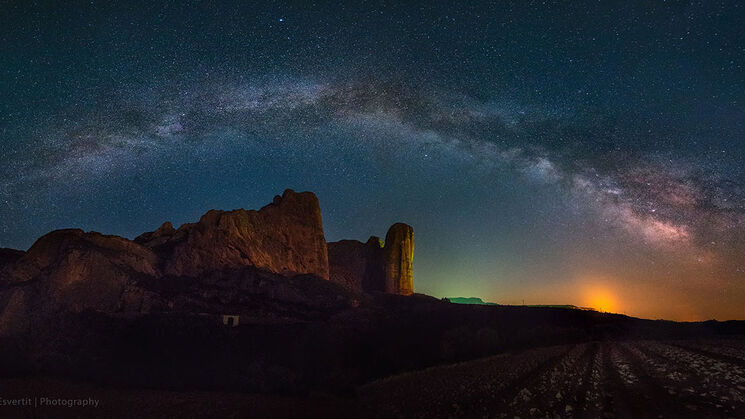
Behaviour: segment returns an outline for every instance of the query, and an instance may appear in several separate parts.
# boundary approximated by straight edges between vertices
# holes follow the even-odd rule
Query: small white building
[[[223,324],[230,327],[234,327],[239,325],[239,321],[240,317],[239,315],[229,315],[225,314],[223,315],[222,316],[222,320]]]

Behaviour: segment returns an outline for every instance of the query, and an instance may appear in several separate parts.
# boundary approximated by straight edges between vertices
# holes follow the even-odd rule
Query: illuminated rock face
[[[303,301],[307,305],[320,300],[311,293],[320,290],[326,295],[343,296],[335,286],[318,279],[331,280],[355,292],[384,292],[407,295],[412,293],[413,229],[405,224],[395,224],[388,231],[384,245],[378,237],[372,237],[365,243],[348,240],[327,244],[323,233],[320,209],[316,196],[309,192],[298,193],[288,190],[260,210],[209,211],[196,223],[182,225],[176,230],[168,221],[152,232],[144,233],[134,240],[75,229],[54,231],[40,238],[27,252],[0,248],[0,335],[22,327],[30,316],[37,314],[52,314],[60,311],[147,312],[172,309],[174,304],[220,300],[206,291],[192,292],[188,286],[234,281],[239,288],[226,290],[219,298],[240,300],[240,287],[272,282],[271,278],[314,277],[303,290],[311,294],[298,295],[294,288],[282,291],[282,282],[270,293],[276,298]]]
[[[0,311],[0,323],[4,323],[13,313],[32,312],[39,306],[50,312],[58,309],[71,311],[96,310],[111,312],[148,311],[161,300],[149,287],[164,277],[207,277],[210,273],[251,268],[288,277],[308,275],[329,279],[327,248],[322,228],[320,209],[317,198],[310,192],[298,193],[288,190],[260,210],[209,211],[196,223],[184,225],[177,229],[167,222],[155,231],[143,234],[134,240],[75,229],[54,231],[42,237],[26,252],[3,250],[0,254],[0,282],[16,287],[30,284],[25,288],[0,289],[0,307],[10,307]]]
[[[379,238],[373,236],[365,243],[353,240],[344,240],[328,244],[329,250],[330,279],[334,282],[338,283],[355,292],[385,292],[394,294],[409,295],[413,293],[413,258],[414,248],[413,227],[402,223],[396,223],[388,231],[384,245],[381,246]]]
[[[175,231],[168,222],[154,232],[144,234],[134,240],[154,250],[163,260],[163,273],[167,275],[196,277],[207,272],[251,266],[287,276],[308,274],[329,280],[327,245],[324,236],[320,208],[316,196],[310,192],[297,193],[287,189],[281,197],[276,195],[273,202],[259,210],[209,211],[196,223],[183,225]]]
[[[60,309],[74,311],[91,310],[114,311],[130,310],[134,307],[140,308],[142,301],[122,298],[129,295],[131,290],[138,289],[138,281],[151,279],[160,275],[157,255],[147,248],[124,238],[74,229],[54,231],[37,240],[26,253],[3,273],[16,284],[28,284],[4,294],[0,299],[7,298],[8,310],[3,316],[22,311],[24,307],[33,312],[40,308],[50,312]],[[145,297],[146,292],[140,292],[140,300]],[[135,304],[127,307],[128,302]]]
[[[388,231],[386,235],[384,250],[384,258],[385,288],[386,292],[394,294],[409,295],[413,293],[413,263],[414,245],[413,228],[407,224],[399,223],[395,223]]]

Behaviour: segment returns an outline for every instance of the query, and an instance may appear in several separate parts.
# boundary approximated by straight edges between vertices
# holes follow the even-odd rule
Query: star
[[[27,248],[50,229],[75,227],[134,237],[158,221],[190,222],[209,209],[252,208],[287,188],[314,191],[328,209],[324,222],[332,240],[335,233],[354,231],[364,241],[388,220],[417,223],[417,268],[421,289],[454,291],[461,285],[485,295],[520,294],[552,284],[569,284],[585,270],[597,270],[638,291],[651,293],[675,279],[694,292],[658,306],[638,300],[628,313],[675,317],[679,306],[708,317],[745,317],[745,308],[702,303],[717,274],[725,282],[745,252],[745,145],[741,140],[745,91],[737,62],[745,61],[745,50],[732,48],[731,41],[745,37],[742,26],[722,24],[718,5],[703,1],[689,23],[698,36],[686,36],[681,51],[676,12],[651,7],[619,8],[607,2],[547,8],[517,3],[506,9],[478,1],[448,8],[402,5],[372,9],[363,5],[325,6],[310,11],[291,3],[258,11],[251,2],[202,14],[187,9],[184,16],[154,4],[156,19],[123,17],[105,8],[86,8],[85,23],[29,9],[10,20],[4,42],[10,45],[0,86],[0,158],[0,247]],[[617,22],[635,22],[642,16],[645,30],[630,36],[616,36]],[[736,277],[725,290],[745,301],[745,283]],[[43,42],[65,33],[63,48],[53,48]],[[733,7],[727,20],[736,21],[743,12]],[[98,30],[97,22],[112,22],[111,30]],[[80,31],[93,21],[96,30]],[[169,21],[168,33],[158,22]]]

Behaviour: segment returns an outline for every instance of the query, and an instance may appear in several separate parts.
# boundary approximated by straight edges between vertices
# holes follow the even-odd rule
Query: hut
[[[223,324],[230,327],[234,327],[239,325],[240,316],[238,315],[231,315],[223,314],[222,316],[222,320]]]

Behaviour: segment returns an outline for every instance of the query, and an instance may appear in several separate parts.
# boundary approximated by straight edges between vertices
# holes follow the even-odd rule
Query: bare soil
[[[506,417],[510,418],[597,417],[703,418],[708,417],[745,418],[745,342],[732,340],[708,340],[704,341],[658,341],[594,342],[532,350],[414,372],[374,382],[359,389],[360,400],[376,417]]]
[[[3,398],[22,397],[96,398],[100,400],[99,408],[27,407],[0,407],[0,418],[122,417],[236,418],[243,417],[405,417],[428,418],[450,417],[545,418],[740,418],[745,417],[745,340],[731,339],[653,341],[649,340],[593,342],[538,348],[405,373],[372,382],[357,388],[353,397],[313,393],[302,396],[285,396],[220,392],[179,392],[143,389],[103,388],[84,383],[50,378],[8,378],[0,380],[0,394]]]

